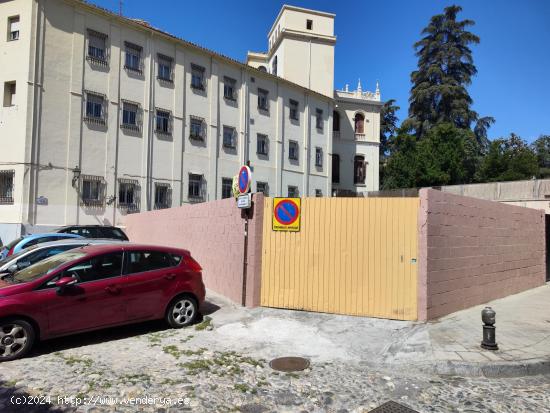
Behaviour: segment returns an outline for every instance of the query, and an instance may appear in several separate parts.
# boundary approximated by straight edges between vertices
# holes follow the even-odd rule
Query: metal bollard
[[[496,342],[496,327],[494,326],[496,313],[491,307],[485,307],[481,313],[483,325],[483,339],[481,343],[481,348],[488,350],[498,350],[498,346]]]

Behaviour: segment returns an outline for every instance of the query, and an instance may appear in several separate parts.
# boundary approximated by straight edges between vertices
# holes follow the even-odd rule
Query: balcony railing
[[[366,141],[367,139],[366,140],[366,135],[363,133],[355,133],[355,140],[362,141]]]

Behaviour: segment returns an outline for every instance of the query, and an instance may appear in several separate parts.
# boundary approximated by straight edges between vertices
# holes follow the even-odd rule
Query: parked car
[[[0,361],[12,360],[21,357],[27,353],[35,341],[86,331],[143,321],[164,318],[171,327],[178,328],[194,323],[205,297],[205,289],[202,279],[202,268],[191,256],[188,250],[124,243],[105,245],[91,245],[70,250],[45,259],[27,268],[0,280]]]
[[[68,226],[60,228],[55,232],[62,233],[67,233],[80,235],[86,238],[107,238],[119,240],[128,241],[129,240],[125,233],[118,227],[111,226],[91,225],[75,225],[73,226]]]
[[[46,233],[42,233],[40,234],[36,234],[20,237],[16,239],[4,247],[2,254],[0,257],[0,259],[5,259],[5,258],[17,253],[22,250],[38,244],[50,241],[72,238],[84,238],[79,235],[74,234]]]
[[[75,239],[70,238],[57,241],[46,242],[32,246],[23,250],[0,261],[0,277],[8,273],[14,273],[30,266],[37,262],[49,257],[66,251],[72,249],[88,245],[105,244],[121,242],[116,240],[106,239],[85,239],[81,238]]]

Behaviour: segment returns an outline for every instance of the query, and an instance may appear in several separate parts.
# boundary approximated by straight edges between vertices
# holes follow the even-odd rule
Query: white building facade
[[[35,232],[69,224],[122,224],[126,214],[231,196],[231,182],[240,165],[249,163],[254,173],[253,191],[262,191],[271,196],[330,196],[334,190],[362,191],[378,189],[379,93],[333,91],[334,44],[333,15],[284,5],[269,35],[270,53],[249,54],[247,65],[174,37],[139,20],[128,19],[77,0],[8,0],[0,2],[0,38],[0,85],[4,97],[0,112],[0,237],[5,241],[25,232]],[[333,125],[334,112],[340,121]]]

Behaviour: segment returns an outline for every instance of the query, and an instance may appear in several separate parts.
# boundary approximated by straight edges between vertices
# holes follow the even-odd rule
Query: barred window
[[[223,199],[227,198],[231,198],[233,194],[232,188],[232,184],[233,182],[232,178],[222,178],[222,197]]]
[[[296,141],[291,141],[293,140],[289,141],[289,155],[288,155],[290,160],[298,160],[298,142]]]
[[[101,124],[106,124],[106,118],[107,110],[106,103],[107,101],[105,96],[101,94],[93,92],[85,92],[85,116],[84,120],[89,122]]]
[[[136,72],[140,74],[142,73],[142,60],[141,56],[143,48],[141,46],[128,42],[124,42],[125,46],[125,63],[124,68],[128,70]]]
[[[340,181],[340,158],[338,154],[333,154],[332,157],[332,183],[339,183]]]
[[[236,92],[236,80],[228,77],[224,77],[224,98],[229,100],[236,101],[237,97]]]
[[[257,154],[262,155],[268,155],[269,151],[269,140],[267,135],[263,134],[257,134]]]
[[[265,196],[269,196],[269,187],[267,182],[262,182],[258,181],[256,185],[256,192],[260,192],[264,194]]]
[[[140,130],[141,122],[141,112],[139,104],[127,101],[122,101],[122,122],[121,127],[126,129],[135,130]]]
[[[288,186],[288,197],[298,197],[299,195],[298,187],[294,186]]]
[[[18,16],[8,17],[8,41],[12,41],[17,40],[19,39],[20,29],[20,17]]]
[[[82,184],[81,189],[81,196],[83,205],[95,206],[99,206],[103,205],[104,199],[104,191],[105,183],[104,178],[100,176],[86,175],[81,175],[81,180]]]
[[[137,180],[123,179],[118,180],[119,185],[118,192],[118,206],[125,209],[129,212],[135,212],[139,211],[140,195],[140,188],[139,184]]]
[[[155,129],[157,133],[168,135],[172,135],[171,118],[171,112],[159,109],[158,109],[156,110],[155,125]]]
[[[315,197],[321,197],[323,196],[322,191],[321,189],[315,189]]]
[[[315,158],[315,166],[320,167],[324,166],[323,165],[323,153],[322,148],[318,147],[316,147]]]
[[[232,148],[232,149],[236,148],[236,132],[235,128],[226,126],[224,126],[223,129],[223,146],[227,148]]]
[[[170,184],[166,183],[155,183],[155,198],[154,209],[165,209],[171,207],[171,189]]]
[[[190,116],[190,138],[193,139],[197,140],[204,141],[206,134],[205,124],[204,119],[198,117],[192,116]]]
[[[188,198],[190,201],[199,202],[205,200],[205,187],[203,175],[195,174],[189,174],[188,193]]]
[[[316,128],[321,131],[323,130],[323,110],[319,109],[316,109]]]
[[[201,90],[205,90],[205,68],[201,66],[193,64],[191,66],[191,87],[194,89]]]
[[[13,195],[15,170],[0,170],[0,205],[13,204],[14,202]]]
[[[102,65],[108,65],[107,40],[108,36],[106,34],[102,33],[89,29],[87,31],[88,35],[88,39],[87,58],[91,63]]]
[[[289,118],[292,120],[299,120],[298,110],[299,104],[297,101],[290,99],[289,102]]]
[[[160,54],[158,54],[158,72],[157,76],[159,80],[170,82],[174,81],[173,80],[173,71],[172,67],[173,65],[173,58]]]
[[[258,109],[265,111],[269,111],[268,95],[268,91],[260,88],[258,88]]]

